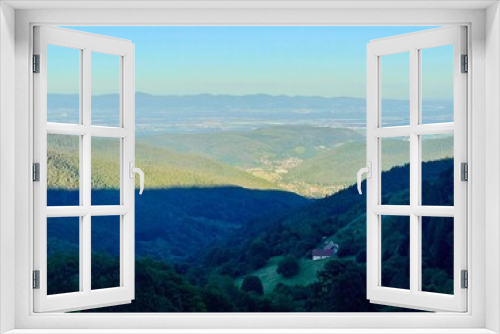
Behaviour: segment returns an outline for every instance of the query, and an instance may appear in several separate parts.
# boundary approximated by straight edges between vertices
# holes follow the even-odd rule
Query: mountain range
[[[366,126],[366,100],[361,98],[341,97],[291,96],[259,94],[251,95],[223,95],[201,94],[196,95],[164,96],[136,93],[136,103],[135,107],[136,129],[138,136],[156,133],[191,133],[229,131],[244,131],[276,125],[306,125],[350,128],[363,132]],[[79,94],[48,94],[47,99],[48,120],[52,122],[78,123]],[[92,121],[94,125],[107,125],[116,126],[119,122],[119,97],[115,94],[92,96]],[[384,126],[409,125],[409,102],[405,100],[382,100],[382,122]],[[422,106],[423,123],[444,122],[453,121],[453,100],[423,100]]]

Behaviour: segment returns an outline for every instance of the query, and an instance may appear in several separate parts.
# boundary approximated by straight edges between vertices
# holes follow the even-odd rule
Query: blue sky
[[[366,87],[366,45],[370,40],[423,30],[431,27],[316,27],[67,27],[74,29],[131,40],[135,44],[136,60],[136,91],[159,95],[179,95],[204,93],[240,95],[262,93],[278,95],[339,96],[365,97]],[[429,98],[448,98],[452,96],[452,65],[445,61],[452,55],[453,46],[437,48],[422,60],[428,61],[423,66],[423,95]],[[74,93],[78,91],[78,55],[67,57],[68,52],[52,46],[49,52],[49,70],[48,87],[49,93]],[[393,61],[382,61],[383,98],[404,99],[408,97],[408,64],[403,55],[397,55]],[[117,93],[118,64],[117,57],[92,55],[93,94]]]

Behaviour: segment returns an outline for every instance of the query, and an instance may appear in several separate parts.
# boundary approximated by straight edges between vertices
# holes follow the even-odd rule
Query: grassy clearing
[[[299,274],[291,278],[283,278],[276,272],[278,264],[282,257],[280,255],[269,259],[267,266],[257,270],[249,275],[253,275],[258,276],[262,281],[265,293],[270,293],[279,282],[291,286],[296,285],[300,285],[304,286],[313,283],[316,279],[317,272],[322,269],[325,264],[328,260],[323,260],[313,261],[309,259],[299,259],[300,269]],[[243,278],[236,279],[236,285],[240,288]]]

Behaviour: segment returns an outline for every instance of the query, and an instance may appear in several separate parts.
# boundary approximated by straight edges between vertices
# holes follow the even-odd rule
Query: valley
[[[172,215],[159,214],[159,208],[147,206],[155,197],[136,196],[146,202],[139,203],[136,224],[136,298],[131,304],[90,311],[105,312],[347,312],[401,311],[394,308],[378,306],[366,300],[366,226],[364,197],[358,195],[355,187],[351,186],[331,196],[317,200],[290,202],[290,198],[284,198],[281,213],[269,206],[284,194],[269,191],[255,206],[241,205],[244,198],[255,198],[255,190],[249,190],[246,194],[237,188],[225,197],[219,193],[186,197],[174,192],[170,198],[158,192],[158,206],[171,202],[171,207],[162,209],[163,213],[173,210]],[[423,224],[424,237],[422,244],[426,251],[423,257],[423,287],[428,291],[448,293],[453,289],[453,262],[449,258],[453,229],[447,218],[435,217]],[[408,288],[409,276],[409,254],[404,251],[408,246],[408,223],[401,217],[392,217],[383,220],[383,277],[385,286]],[[78,274],[78,266],[71,267],[78,257],[77,247],[66,244],[58,252],[56,247],[49,257],[49,282],[55,291],[66,282],[75,282],[66,275],[73,277]],[[427,174],[425,196],[440,196],[452,201],[447,190],[453,181],[452,160],[444,159],[438,161],[425,163],[423,168],[433,172]],[[391,190],[384,195],[389,204],[398,203],[408,192],[407,186],[402,180],[408,172],[409,165],[394,168],[382,174],[382,181]],[[109,265],[115,255],[105,250],[111,239],[107,229],[99,230],[95,261],[97,266]],[[311,261],[311,250],[324,243],[325,238],[339,244],[339,252],[334,258],[317,261]],[[294,257],[299,263],[299,273],[291,278],[283,278],[276,273],[278,264],[283,257]],[[192,249],[192,255],[187,257],[159,256],[160,252],[170,249],[175,240],[180,240],[181,254],[185,254],[189,239],[199,246]],[[256,287],[243,288],[240,282],[248,277],[257,277],[263,286],[263,293]],[[201,243],[212,233],[217,233],[219,227],[228,233],[213,244]],[[67,232],[52,230],[51,245],[55,241],[67,240]],[[101,281],[105,286],[115,278],[101,270]],[[176,215],[180,220],[178,226],[162,234]],[[188,217],[205,214],[205,219],[198,226]],[[243,216],[251,219],[235,228],[228,227]],[[69,192],[58,190],[58,197],[67,197]],[[261,211],[265,207],[269,207],[268,215]],[[67,223],[62,222],[59,227],[68,227]],[[150,241],[148,248],[144,248],[144,242]],[[245,206],[249,211],[240,211]],[[213,224],[208,223],[209,216]]]
[[[376,306],[366,301],[366,205],[364,196],[359,196],[354,185],[357,170],[365,165],[364,100],[345,98],[201,95],[186,97],[161,97],[138,93],[136,152],[136,165],[146,173],[144,195],[135,195],[136,298],[132,304],[107,308],[105,312],[287,312],[394,311],[398,309]],[[47,135],[47,205],[79,205],[79,141],[77,136]],[[49,285],[52,291],[78,289],[78,219],[63,217],[48,219]],[[423,202],[441,201],[453,205],[453,136],[441,135],[422,137]],[[91,196],[93,205],[118,204],[120,179],[120,141],[112,138],[92,137]],[[452,268],[446,254],[450,251],[453,227],[444,219],[438,217],[423,227],[428,234],[437,236],[422,241],[429,253],[424,258],[423,285],[430,291],[450,291]],[[383,202],[397,205],[408,198],[409,144],[407,138],[382,139],[382,162]],[[400,216],[383,219],[384,285],[405,288],[408,280],[408,224]],[[92,225],[92,271],[100,274],[99,285],[116,284],[116,277],[105,268],[117,269],[118,237],[111,218],[102,217],[102,223]],[[64,111],[75,103],[73,96],[58,97],[48,102],[54,119],[65,118]],[[338,252],[318,261],[312,261],[314,250],[323,249],[326,240],[336,244]],[[277,273],[284,258],[298,263],[298,272],[289,278]],[[108,115],[108,96],[98,98],[101,118],[95,118],[104,124],[117,115]],[[405,102],[388,101],[387,110],[396,112]],[[449,119],[449,109],[437,108],[440,118]],[[406,121],[393,117],[399,124]]]
[[[142,166],[146,173],[147,187],[235,185],[254,189],[280,189],[293,192],[309,198],[322,198],[345,188],[355,182],[355,172],[364,165],[366,109],[364,99],[344,97],[282,96],[259,94],[238,96],[203,94],[176,96],[158,96],[136,92],[136,144],[137,166]],[[118,143],[102,138],[94,138],[96,157],[94,165],[93,182],[96,189],[115,188],[120,180],[109,177],[117,171]],[[78,105],[78,94],[48,94],[48,119],[53,122],[78,122],[70,116]],[[59,156],[69,153],[67,143],[58,148],[66,147],[66,153],[52,153],[55,163],[68,164],[66,170],[48,168],[54,177],[48,181],[54,186],[76,188],[77,170],[67,169],[76,163],[74,158]],[[95,114],[92,119],[94,125],[115,124],[117,119],[116,95],[108,94],[92,97]],[[427,100],[422,102],[422,111],[425,116],[424,123],[448,121],[453,120],[453,106],[450,100]],[[408,143],[400,139],[384,145],[383,171],[407,162]],[[383,100],[384,126],[394,126],[407,124],[407,118],[399,111],[407,108],[407,100]],[[424,138],[430,150],[425,150],[424,162],[434,160],[434,156],[451,157],[453,148],[453,140],[448,139]],[[74,161],[64,162],[55,160],[67,158]],[[73,155],[76,151],[77,143],[73,142]]]

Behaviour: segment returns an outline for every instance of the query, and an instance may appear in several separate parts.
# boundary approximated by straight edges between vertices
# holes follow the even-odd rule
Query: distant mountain
[[[366,123],[366,99],[346,97],[291,96],[261,94],[247,95],[217,95],[207,94],[172,96],[160,96],[143,93],[136,93],[136,129],[138,135],[157,133],[193,133],[238,130],[248,130],[280,124],[285,125],[307,125],[350,128],[364,130]],[[79,96],[75,94],[47,94],[48,121],[78,123]],[[115,94],[92,96],[92,123],[96,125],[109,125],[116,126],[119,122],[119,97]],[[423,100],[422,111],[424,123],[453,121],[453,100]],[[382,100],[383,120],[384,126],[409,125],[409,103],[405,100]]]

